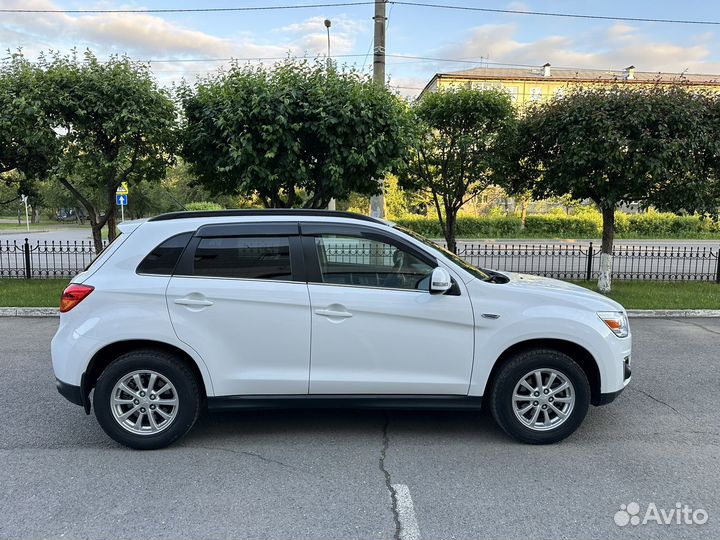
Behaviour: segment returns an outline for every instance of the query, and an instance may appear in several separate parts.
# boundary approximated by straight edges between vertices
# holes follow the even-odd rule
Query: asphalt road
[[[720,538],[720,440],[718,411],[720,319],[632,320],[635,342],[633,381],[627,391],[609,406],[592,409],[580,430],[563,444],[536,448],[511,442],[492,422],[488,414],[333,411],[205,414],[191,434],[169,449],[151,452],[130,451],[107,439],[94,420],[56,394],[49,359],[49,342],[57,323],[55,319],[0,319],[0,537],[5,538],[361,538],[399,538],[396,519],[401,522],[400,535],[405,538]],[[656,524],[617,526],[613,519],[621,504],[639,503],[641,518],[650,502],[669,512],[679,503],[708,512],[705,525]]]

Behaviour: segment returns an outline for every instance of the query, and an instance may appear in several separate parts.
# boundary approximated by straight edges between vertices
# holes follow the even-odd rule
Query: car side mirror
[[[431,276],[430,289],[430,294],[443,294],[450,290],[452,286],[452,280],[448,271],[441,267],[436,267],[433,271]]]

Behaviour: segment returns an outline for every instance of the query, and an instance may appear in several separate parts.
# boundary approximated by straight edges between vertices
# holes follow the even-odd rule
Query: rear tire
[[[579,427],[586,415],[589,406],[591,393],[587,377],[582,368],[568,356],[558,351],[547,349],[535,349],[518,353],[503,365],[494,379],[490,395],[490,406],[492,414],[496,421],[507,434],[519,441],[531,444],[551,444],[565,439]]]
[[[197,379],[190,369],[177,357],[167,352],[155,350],[139,350],[127,353],[114,360],[102,373],[96,384],[93,400],[96,418],[105,432],[116,441],[131,448],[143,450],[158,449],[168,446],[188,432],[197,420],[201,405],[201,394]]]

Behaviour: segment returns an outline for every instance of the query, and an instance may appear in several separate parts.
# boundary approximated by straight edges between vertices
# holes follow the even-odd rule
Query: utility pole
[[[332,66],[331,54],[330,43],[330,36],[331,20],[325,18],[324,23],[327,30],[327,65],[328,77]],[[335,198],[331,198],[328,204],[327,209],[332,211],[336,210],[336,202]]]
[[[374,82],[384,87],[386,83],[385,68],[385,57],[386,53],[385,34],[387,17],[386,16],[386,6],[387,0],[375,0],[374,31],[373,79]],[[384,191],[378,195],[371,197],[370,205],[371,209],[371,216],[382,219],[385,219],[385,204]],[[378,179],[382,190],[384,187],[384,179]]]

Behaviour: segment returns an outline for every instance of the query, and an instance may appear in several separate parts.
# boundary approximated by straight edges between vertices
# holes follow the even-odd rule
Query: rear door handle
[[[352,317],[352,314],[346,311],[339,311],[328,309],[319,309],[314,311],[318,315],[324,316],[332,318],[348,318]]]
[[[207,300],[187,298],[180,298],[173,300],[175,304],[188,306],[199,307],[205,307],[212,306],[214,302]]]

